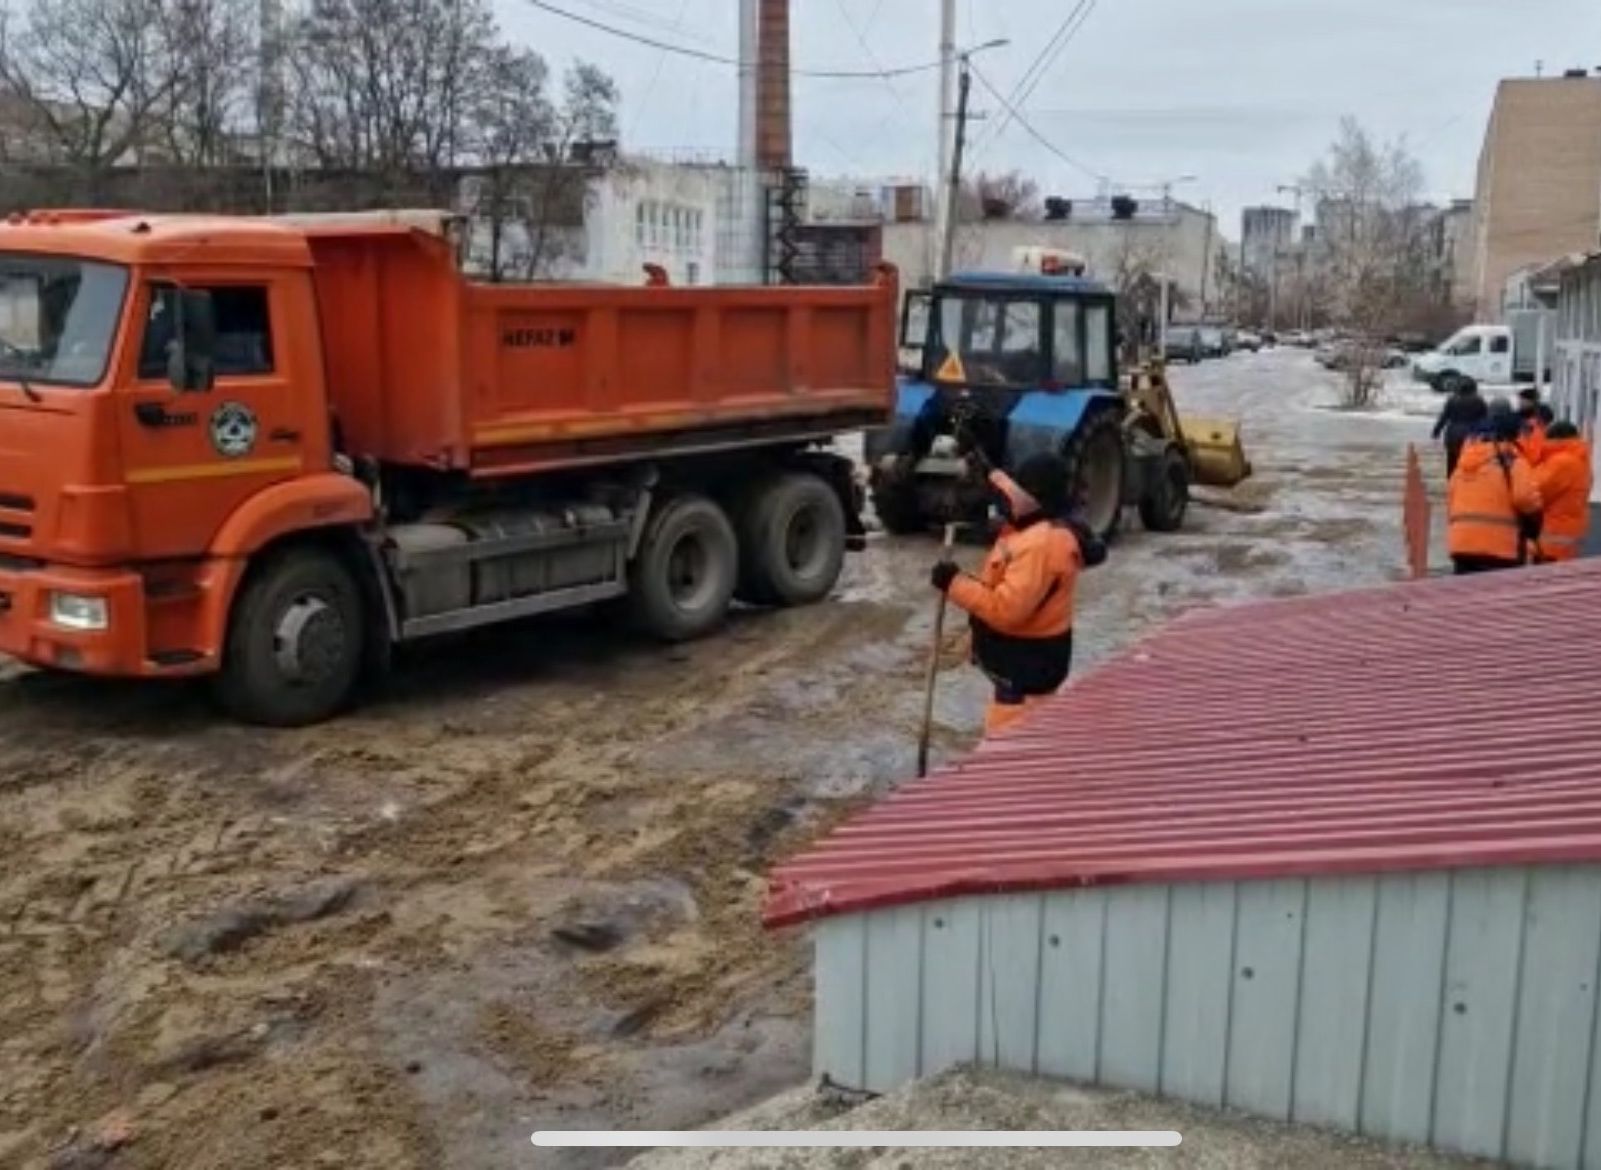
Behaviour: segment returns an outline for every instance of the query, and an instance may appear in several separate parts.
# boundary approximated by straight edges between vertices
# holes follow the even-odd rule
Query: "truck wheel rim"
[[[693,611],[704,607],[710,600],[715,587],[714,575],[711,570],[711,557],[704,541],[697,533],[684,534],[672,547],[667,558],[667,582],[669,594],[674,604],[682,610]]]
[[[331,676],[336,672],[345,652],[345,631],[337,610],[315,594],[299,597],[285,610],[274,631],[274,656],[280,670],[287,679],[299,683],[314,683]]]
[[[790,570],[800,576],[808,576],[818,571],[827,551],[816,507],[807,505],[797,510],[792,517],[785,534],[785,558]]]

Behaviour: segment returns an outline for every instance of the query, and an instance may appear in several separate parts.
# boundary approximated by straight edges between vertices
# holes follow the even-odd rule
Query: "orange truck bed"
[[[402,226],[380,230],[304,224],[312,251],[330,394],[347,450],[385,462],[494,476],[746,445],[826,437],[843,430],[886,423],[892,408],[898,295],[894,270],[884,267],[873,285],[860,287],[702,288],[479,284],[458,275],[448,240]]]

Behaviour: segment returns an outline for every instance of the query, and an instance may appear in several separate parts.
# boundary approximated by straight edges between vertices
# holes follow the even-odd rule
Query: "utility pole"
[[[946,197],[946,216],[943,228],[944,234],[940,242],[940,263],[937,275],[940,280],[948,277],[952,269],[959,214],[962,171],[966,141],[966,132],[971,85],[971,71],[968,59],[965,53],[961,58],[953,150]]]
[[[947,270],[941,267],[941,259],[946,255],[944,241],[951,233],[956,213],[955,204],[946,194],[946,181],[951,168],[952,142],[956,132],[955,122],[957,50],[956,46],[957,0],[942,0],[939,57],[940,67],[938,105],[938,156],[935,181],[935,229],[928,251],[930,278],[936,281],[946,275]]]

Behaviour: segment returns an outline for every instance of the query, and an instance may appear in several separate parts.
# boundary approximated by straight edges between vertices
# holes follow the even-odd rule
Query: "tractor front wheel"
[[[1190,470],[1184,454],[1175,447],[1169,447],[1164,452],[1139,507],[1141,519],[1147,530],[1160,533],[1177,532],[1182,526],[1189,502]]]

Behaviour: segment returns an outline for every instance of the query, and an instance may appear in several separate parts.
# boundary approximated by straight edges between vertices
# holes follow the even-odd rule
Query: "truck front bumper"
[[[84,569],[53,565],[25,566],[0,564],[0,652],[32,665],[107,676],[140,676],[185,673],[148,660],[146,602],[142,577],[133,571]],[[104,622],[95,621],[93,629],[62,624],[52,612],[57,595],[87,601],[96,612],[103,601]]]

